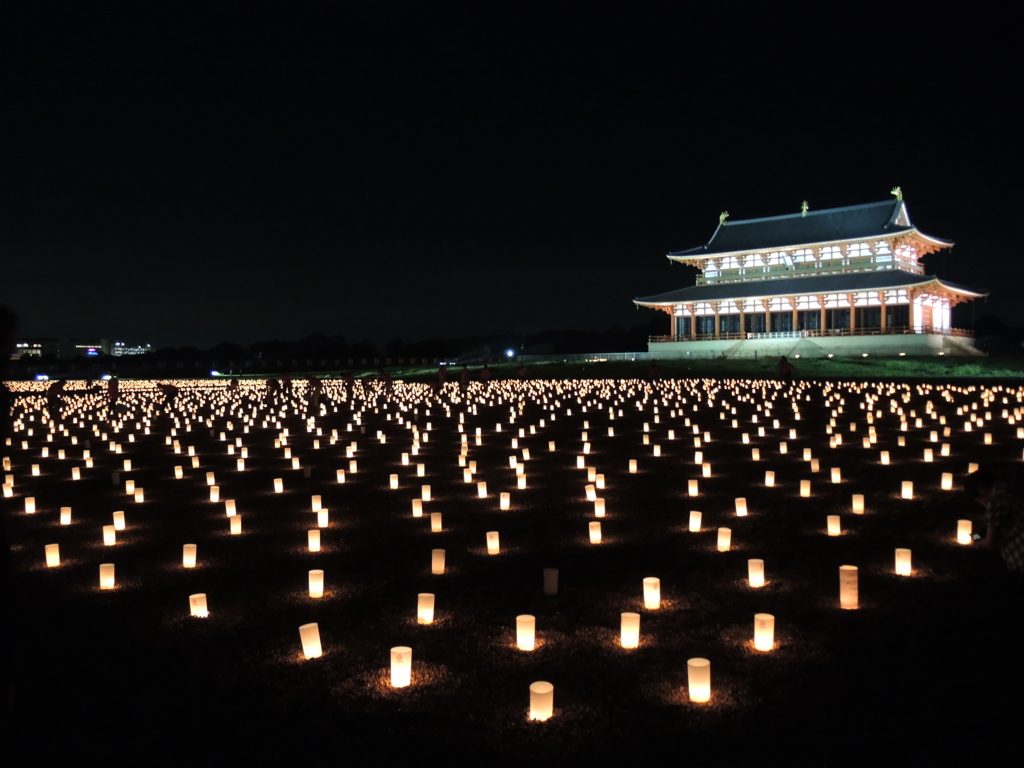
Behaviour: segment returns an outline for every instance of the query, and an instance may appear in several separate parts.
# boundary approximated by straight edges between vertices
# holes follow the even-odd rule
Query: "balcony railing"
[[[795,331],[729,333],[711,334],[697,334],[693,337],[686,335],[673,336],[669,335],[648,337],[651,343],[721,340],[771,339],[790,339],[853,336],[924,334],[974,338],[973,331],[955,328],[943,329],[929,329],[922,327],[898,326],[884,328],[857,328],[852,331],[848,328],[834,329],[818,329]]]

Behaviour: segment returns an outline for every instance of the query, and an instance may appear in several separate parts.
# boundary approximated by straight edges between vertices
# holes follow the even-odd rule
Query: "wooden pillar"
[[[739,328],[740,338],[745,338],[745,320],[744,305],[743,300],[738,301],[739,313]]]
[[[885,295],[885,291],[879,291],[879,296],[881,308],[881,319],[880,326],[882,335],[886,334],[887,330],[886,310]]]
[[[696,317],[693,303],[688,306],[691,321],[690,326],[690,337],[691,341],[695,340],[696,336]]]
[[[796,296],[790,298],[793,307],[792,311],[791,330],[795,332],[798,330],[798,314]]]
[[[825,298],[823,294],[818,296],[820,311],[820,335],[824,336],[826,327],[826,315]]]
[[[719,312],[720,306],[720,302],[715,302],[711,304],[714,311],[714,339],[717,340],[720,338],[720,316]]]

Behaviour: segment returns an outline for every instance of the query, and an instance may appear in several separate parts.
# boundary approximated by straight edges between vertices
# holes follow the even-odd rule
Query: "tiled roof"
[[[746,282],[693,286],[653,296],[634,299],[637,304],[660,304],[713,301],[759,297],[846,292],[899,288],[935,283],[955,292],[977,296],[987,296],[987,291],[958,285],[933,276],[913,274],[897,270],[887,270],[874,272],[852,273]]]

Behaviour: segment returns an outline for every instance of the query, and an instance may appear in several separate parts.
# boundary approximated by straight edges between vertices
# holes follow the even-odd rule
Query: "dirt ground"
[[[1024,579],[1007,571],[996,552],[956,544],[957,519],[968,518],[982,534],[982,507],[963,490],[969,462],[1019,469],[1024,441],[1018,436],[1024,390],[992,385],[802,383],[789,392],[776,383],[706,380],[645,382],[632,380],[473,384],[467,402],[450,383],[437,401],[426,386],[397,384],[389,397],[374,384],[348,400],[342,382],[326,384],[322,414],[309,423],[304,382],[272,401],[257,380],[232,393],[224,382],[186,383],[171,410],[147,382],[124,382],[117,413],[102,395],[68,395],[50,442],[40,385],[18,384],[18,429],[0,455],[10,457],[14,496],[3,500],[14,548],[20,606],[8,625],[16,627],[18,679],[5,766],[94,757],[112,765],[308,761],[313,765],[370,764],[434,756],[454,765],[622,758],[734,763],[754,759],[828,765],[863,761],[985,759],[1011,747],[1019,716],[1013,693],[1023,684]],[[711,659],[712,700],[693,704],[687,694],[687,658]],[[554,683],[555,716],[543,723],[528,720],[529,685],[541,679]],[[413,648],[412,686],[396,689],[389,684],[389,649],[402,644]],[[604,475],[607,516],[598,519],[585,495],[588,471],[577,468],[587,432],[585,463]],[[840,609],[838,568],[845,563],[859,567],[860,608]],[[775,647],[769,653],[753,650],[753,616],[761,611],[776,616]],[[307,551],[313,493],[330,513],[320,552]],[[620,613],[641,613],[641,645],[631,651],[619,647]],[[297,628],[317,621],[325,653],[305,660]],[[537,649],[516,648],[518,614],[536,615]],[[123,509],[127,524],[113,547],[103,545],[101,528]],[[416,623],[417,593],[436,594],[434,623]],[[764,559],[767,585],[752,589],[746,579],[748,558]],[[661,608],[644,609],[642,581],[660,577]],[[463,434],[478,472],[468,484],[458,463]],[[315,567],[325,572],[324,598],[309,597],[306,574]],[[894,574],[896,547],[912,549],[913,575]],[[210,616],[190,617],[189,594],[207,593]],[[235,499],[243,533],[231,536],[223,499]],[[116,589],[99,590],[99,564],[115,563]],[[543,569],[559,569],[558,595],[543,594]],[[446,573],[431,574],[431,550],[446,549]],[[243,472],[227,450],[239,437],[248,454]],[[60,567],[45,567],[44,546],[60,543]],[[353,440],[358,470],[337,482]],[[411,514],[424,482],[432,488],[421,518]],[[185,543],[198,546],[198,567],[181,566]],[[527,487],[519,491],[510,455],[524,463]],[[716,548],[716,528],[732,529],[731,549]],[[214,472],[222,502],[210,502],[206,472]],[[487,554],[486,532],[500,532],[500,554]],[[826,535],[826,516],[841,517],[842,535]],[[125,493],[126,479],[145,489],[141,504]],[[590,544],[587,524],[600,520],[603,541]],[[687,530],[691,509],[703,512],[702,531]],[[865,514],[851,514],[851,494],[864,494]],[[843,443],[830,449],[827,428],[832,418]],[[693,460],[697,450],[712,467],[708,478]],[[992,418],[964,432],[970,413]],[[746,497],[750,515],[735,516],[738,496]],[[914,499],[899,498],[905,480],[914,482]],[[953,473],[953,491],[939,489],[943,472]],[[821,466],[816,474],[802,454],[808,447]],[[59,525],[62,506],[72,507],[72,524]],[[431,532],[432,512],[442,513],[442,531]],[[500,492],[511,494],[511,509],[499,510]],[[811,496],[800,497],[800,480],[811,480]],[[25,514],[25,497],[35,497],[36,513]],[[878,441],[862,447],[872,425]],[[86,439],[95,466],[85,468]]]

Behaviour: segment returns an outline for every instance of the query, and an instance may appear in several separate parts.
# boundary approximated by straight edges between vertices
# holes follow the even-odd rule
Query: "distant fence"
[[[594,362],[617,361],[645,361],[653,358],[650,352],[609,352],[606,353],[564,354],[538,355],[516,355],[516,361],[524,363],[537,362]]]

